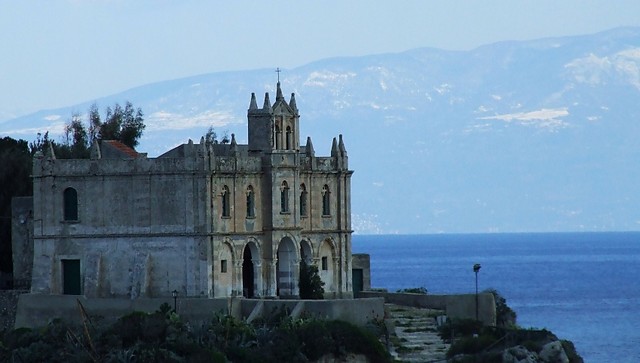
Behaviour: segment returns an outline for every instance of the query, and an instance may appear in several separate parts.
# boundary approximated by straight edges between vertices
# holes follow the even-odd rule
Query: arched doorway
[[[254,267],[252,259],[252,254],[250,246],[247,244],[244,249],[243,256],[242,272],[242,276],[243,296],[249,298],[253,298],[255,295],[255,287],[254,280],[255,282],[255,277]]]
[[[306,240],[302,240],[300,243],[300,256],[301,260],[303,260],[309,265],[313,263],[313,254],[312,249],[310,243]]]
[[[322,280],[325,284],[325,292],[336,292],[336,283],[335,285],[336,272],[334,271],[335,257],[335,249],[330,239],[325,239],[321,244],[319,251],[320,264],[319,269],[319,274]]]
[[[285,237],[280,242],[277,253],[277,292],[278,296],[289,297],[297,296],[297,286],[298,270],[297,254],[294,242],[289,237]]]

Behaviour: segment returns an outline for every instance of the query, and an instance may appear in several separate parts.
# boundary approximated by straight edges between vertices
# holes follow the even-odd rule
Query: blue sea
[[[522,327],[547,328],[560,338],[573,341],[585,362],[640,362],[640,232],[606,233],[460,234],[425,235],[353,235],[353,253],[369,253],[371,258],[371,286],[395,291],[403,288],[424,287],[432,294],[471,293],[475,291],[474,263],[482,264],[478,276],[479,290],[494,288],[507,300],[507,304],[518,313],[517,322]]]

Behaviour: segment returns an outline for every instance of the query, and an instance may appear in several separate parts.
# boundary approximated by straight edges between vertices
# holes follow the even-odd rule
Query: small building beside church
[[[310,137],[301,146],[299,134],[300,117],[294,94],[286,102],[278,82],[274,104],[266,92],[262,108],[252,93],[248,111],[248,144],[238,144],[234,135],[227,144],[209,142],[203,138],[197,143],[190,141],[152,159],[116,141],[104,140],[93,144],[90,159],[57,159],[52,151],[35,157],[33,167],[33,266],[31,280],[31,293],[83,295],[89,298],[150,298],[171,296],[173,291],[185,297],[209,297],[294,298],[299,296],[298,283],[301,260],[317,265],[327,298],[353,298],[351,242],[351,172],[342,136],[334,138],[330,156],[316,156]]]

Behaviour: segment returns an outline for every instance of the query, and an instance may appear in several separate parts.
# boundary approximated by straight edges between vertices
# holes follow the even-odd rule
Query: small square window
[[[328,270],[328,258],[325,256],[323,256],[321,262],[321,266],[322,270]]]
[[[227,260],[221,260],[221,273],[226,273],[227,271]]]

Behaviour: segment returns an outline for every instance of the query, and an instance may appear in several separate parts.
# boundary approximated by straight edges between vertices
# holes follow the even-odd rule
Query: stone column
[[[277,297],[278,295],[278,260],[279,259],[275,258],[271,261],[271,271],[269,271],[269,274],[271,281],[269,281],[269,296]]]
[[[342,281],[342,274],[343,272],[341,268],[341,260],[340,256],[337,256],[337,258],[333,260],[333,278],[335,291],[333,293],[334,298],[343,296],[342,295],[343,290]]]
[[[292,278],[290,282],[291,290],[290,290],[291,295],[299,297],[300,295],[299,290],[300,268],[300,262],[298,261],[292,265],[293,270],[292,273]]]
[[[253,262],[254,270],[254,293],[255,297],[261,297],[265,288],[263,285],[262,266],[261,260],[260,259],[256,259],[251,262]]]
[[[230,294],[233,296],[243,296],[242,292],[242,260],[238,260],[240,261],[234,261],[233,266],[232,293]]]

